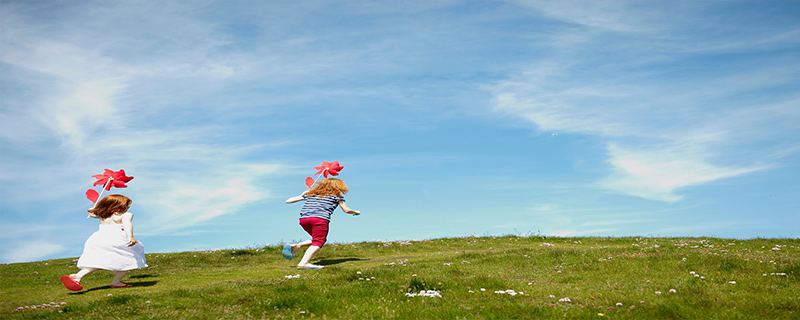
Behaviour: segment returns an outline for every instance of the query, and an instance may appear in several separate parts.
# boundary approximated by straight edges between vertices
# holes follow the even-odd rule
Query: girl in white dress
[[[70,290],[79,291],[84,288],[79,284],[83,277],[98,270],[106,270],[117,271],[111,283],[111,288],[117,288],[132,287],[120,281],[130,270],[147,267],[143,245],[133,237],[133,227],[132,222],[133,214],[127,211],[132,203],[131,199],[122,195],[114,194],[101,199],[94,208],[88,210],[90,217],[99,218],[99,230],[90,236],[85,243],[84,250],[76,266],[82,269],[77,273],[60,277],[61,282]]]

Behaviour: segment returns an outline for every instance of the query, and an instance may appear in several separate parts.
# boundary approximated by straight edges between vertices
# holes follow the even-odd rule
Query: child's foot
[[[112,288],[124,288],[133,287],[132,285],[123,283],[115,284],[112,283],[110,286]]]
[[[62,283],[68,289],[72,291],[79,291],[83,289],[79,282],[72,278],[72,275],[66,275],[59,278]]]
[[[288,260],[292,260],[294,253],[294,251],[291,245],[289,244],[284,244],[282,254],[283,257]]]
[[[320,269],[324,268],[324,266],[311,264],[308,264],[304,265],[298,265],[297,268],[300,269]]]

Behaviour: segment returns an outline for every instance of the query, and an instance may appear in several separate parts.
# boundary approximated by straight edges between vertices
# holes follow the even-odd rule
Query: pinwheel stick
[[[111,184],[114,179],[112,178],[114,177],[109,177],[107,183],[103,185],[103,189],[102,187],[100,194],[99,192],[98,200],[95,202],[95,206],[92,208],[96,207],[97,203],[102,199],[102,196],[107,186]]]
[[[313,183],[310,185],[308,190],[311,190],[315,184],[316,184],[320,177],[321,177],[325,174],[324,173],[329,169],[325,168],[322,173],[317,174],[317,175]]]

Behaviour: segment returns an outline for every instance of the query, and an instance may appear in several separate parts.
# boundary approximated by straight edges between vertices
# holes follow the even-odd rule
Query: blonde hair
[[[88,210],[88,212],[93,214],[101,218],[107,218],[111,216],[115,213],[125,213],[130,207],[132,203],[131,199],[125,196],[117,194],[112,194],[104,198],[97,203],[94,208]]]
[[[342,180],[334,178],[327,178],[321,181],[320,181],[318,185],[308,192],[307,196],[315,196],[324,197],[332,195],[337,197],[341,197],[349,191],[348,187],[346,185]]]

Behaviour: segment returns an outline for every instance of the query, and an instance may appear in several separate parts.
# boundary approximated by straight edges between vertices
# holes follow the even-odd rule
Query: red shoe
[[[114,289],[119,288],[124,288],[133,287],[133,285],[129,284],[123,284],[125,285],[117,286],[111,285],[110,287]]]
[[[72,291],[79,291],[83,289],[83,288],[78,281],[76,281],[69,276],[70,275],[66,275],[59,278],[66,288]]]

